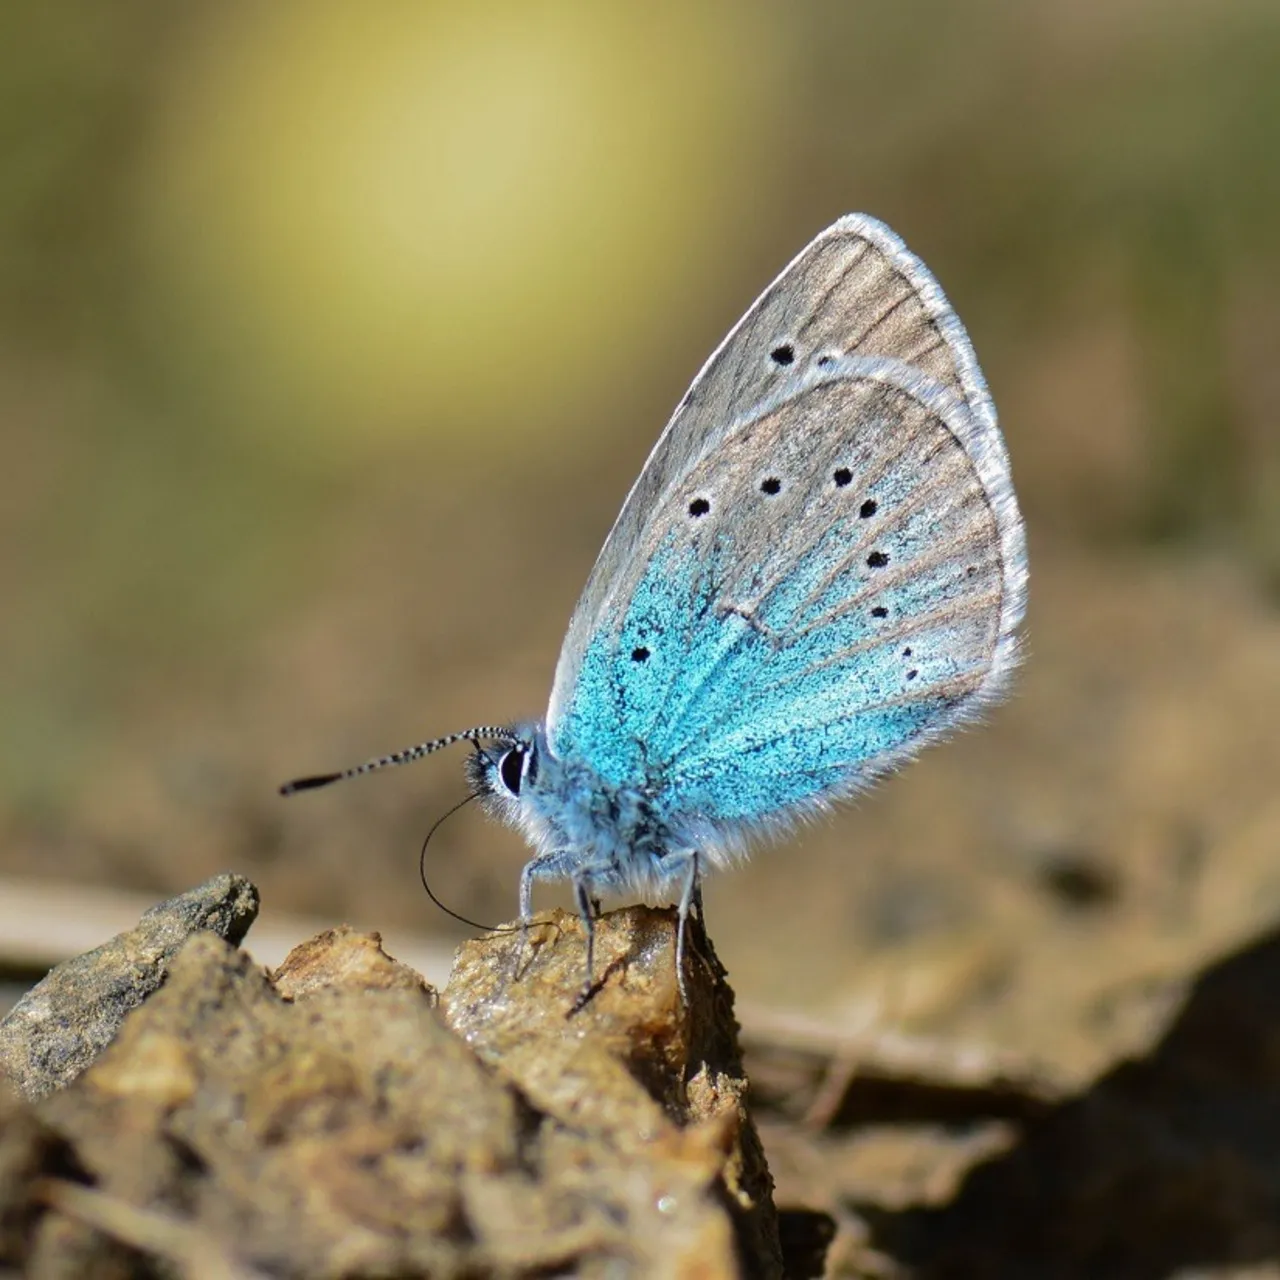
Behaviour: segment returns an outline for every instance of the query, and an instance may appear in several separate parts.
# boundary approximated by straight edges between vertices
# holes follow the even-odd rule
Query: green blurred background
[[[417,890],[415,860],[426,827],[464,788],[451,758],[285,803],[276,782],[465,726],[541,711],[570,608],[629,484],[689,377],[766,282],[820,228],[850,209],[886,219],[933,268],[969,327],[1000,407],[1031,539],[1028,663],[1010,704],[844,813],[708,885],[709,922],[743,998],[1029,1043],[1086,1069],[1132,1031],[1108,1011],[1152,974],[1184,973],[1280,918],[1280,425],[1280,8],[1271,0],[1151,0],[581,4],[96,3],[7,6],[0,33],[0,874],[168,892],[230,867],[254,877],[270,909],[461,937]],[[514,914],[520,843],[467,812],[433,844],[435,888],[456,908],[496,921]]]

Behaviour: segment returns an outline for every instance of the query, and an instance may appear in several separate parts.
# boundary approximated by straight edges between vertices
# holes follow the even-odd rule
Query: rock
[[[270,976],[211,932],[196,932],[169,965],[167,981],[126,1018],[114,1042],[72,1082],[20,1111],[20,1123],[43,1138],[22,1148],[26,1183],[46,1175],[43,1209],[22,1208],[16,1237],[35,1274],[98,1278],[135,1274],[141,1256],[148,1268],[214,1275],[309,1277],[613,1274],[781,1277],[783,1270],[769,1176],[747,1108],[730,991],[700,928],[691,928],[684,1004],[674,970],[675,913],[634,907],[597,921],[597,982],[584,994],[582,924],[559,913],[533,928],[522,956],[517,933],[499,934],[463,946],[448,989],[441,996],[383,951],[377,937],[338,928],[302,945]],[[22,1196],[3,1180],[5,1147],[0,1129],[0,1225]]]
[[[21,1095],[34,1100],[72,1082],[114,1038],[125,1016],[138,1007],[164,982],[170,963],[193,932],[209,931],[235,945],[243,939],[258,912],[258,891],[244,878],[227,872],[146,912],[137,927],[85,954],[57,966],[13,1007],[0,1024],[0,1068]]]
[[[432,1005],[437,1003],[437,993],[414,970],[395,961],[383,951],[379,933],[358,933],[346,925],[324,932],[294,948],[281,966],[272,973],[271,980],[276,993],[287,1000],[300,1000],[312,995],[343,989],[358,990],[405,990],[424,994]]]
[[[1280,1252],[1280,961],[1280,931],[1274,930],[1211,966],[1190,985],[1185,1003],[1160,1041],[1146,1056],[1114,1066],[1086,1090],[1029,1120],[1019,1140],[976,1166],[946,1201],[901,1212],[871,1214],[873,1246],[892,1254],[912,1276],[927,1277],[1037,1276],[1077,1280],[1130,1280],[1135,1277],[1235,1277],[1273,1275]]]
[[[746,1106],[747,1082],[741,1064],[730,989],[702,930],[691,921],[686,979],[689,1005],[680,997],[674,962],[674,913],[640,907],[605,915],[596,925],[596,983],[587,999],[582,994],[585,941],[579,918],[560,912],[532,929],[518,981],[512,980],[518,943],[507,937],[481,939],[462,946],[443,1003],[446,1020],[483,1060],[510,1077],[539,1111],[556,1122],[545,1147],[557,1174],[593,1191],[606,1213],[622,1213],[632,1225],[635,1245],[653,1244],[645,1262],[659,1271],[671,1239],[698,1240],[710,1274],[728,1274],[717,1205],[727,1204],[745,1268],[749,1274],[783,1274],[770,1176]],[[583,1138],[592,1153],[589,1167],[581,1166]]]
[[[38,1180],[43,1176],[77,1180],[84,1176],[67,1142],[36,1116],[13,1092],[0,1085],[0,1268],[25,1268],[30,1261],[32,1240],[35,1226],[43,1212]]]

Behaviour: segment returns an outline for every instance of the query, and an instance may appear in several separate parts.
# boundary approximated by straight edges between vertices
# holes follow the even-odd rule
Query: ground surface
[[[1038,560],[1027,662],[1013,699],[984,726],[933,752],[832,823],[808,830],[707,885],[707,914],[747,1023],[764,1139],[783,1208],[829,1211],[841,1225],[834,1263],[852,1274],[912,1266],[923,1275],[1161,1276],[1194,1266],[1214,1275],[1280,1258],[1280,1195],[1270,1157],[1280,1078],[1277,948],[1272,931],[1280,910],[1280,802],[1274,782],[1280,679],[1280,626],[1256,590],[1221,564],[1045,557]],[[84,783],[77,811],[51,831],[16,828],[9,859],[29,875],[51,866],[84,879],[163,879],[229,862],[261,879],[267,902],[366,924],[428,927],[437,919],[412,889],[414,850],[427,821],[460,788],[451,762],[285,805],[263,783],[387,740],[375,720],[408,726],[421,716],[359,700],[333,672],[364,669],[358,647],[315,647],[332,626],[322,612],[296,619],[266,648],[256,680],[270,707],[191,700],[178,719],[209,718],[193,746],[176,746],[173,705],[158,711],[153,732],[168,758],[163,769],[103,767]],[[434,851],[435,886],[457,908],[497,919],[509,914],[521,851],[474,815],[459,816]],[[459,689],[443,688],[440,727],[518,700],[522,650],[510,675],[487,644],[463,655]],[[302,755],[251,730],[262,715],[299,725]],[[234,739],[233,768],[200,776],[199,759]],[[914,1046],[900,1069],[879,1061],[896,1035]],[[953,1073],[966,1054],[980,1061],[974,1084],[956,1087]],[[392,646],[389,654],[411,671],[415,657]]]

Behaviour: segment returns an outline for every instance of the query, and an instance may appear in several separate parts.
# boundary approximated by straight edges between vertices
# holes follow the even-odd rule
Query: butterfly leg
[[[685,982],[685,970],[684,961],[688,920],[691,909],[696,907],[699,921],[703,920],[700,878],[700,853],[696,850],[689,852],[684,884],[678,907],[678,926],[676,952],[676,964],[678,985],[683,1005],[687,1008],[689,1004],[688,993]]]
[[[592,896],[590,881],[583,879],[574,879],[574,892],[586,939],[586,952],[584,994],[591,989],[594,969],[595,921],[599,911],[599,900]]]
[[[532,901],[533,886],[536,880],[561,879],[566,877],[572,857],[567,851],[550,851],[538,855],[525,864],[521,873],[519,887],[519,913],[520,935],[516,953],[513,977],[518,979],[523,966],[528,940],[528,930],[533,918]]]

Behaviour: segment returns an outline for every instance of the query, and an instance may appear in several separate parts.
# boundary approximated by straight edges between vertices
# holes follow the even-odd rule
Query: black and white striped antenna
[[[336,782],[415,761],[456,743],[466,741],[478,746],[479,740],[485,739],[505,744],[516,744],[518,740],[510,727],[486,725],[451,734],[369,760],[359,765],[336,772],[306,776],[292,780],[279,788],[279,793],[286,796],[327,786]]]

